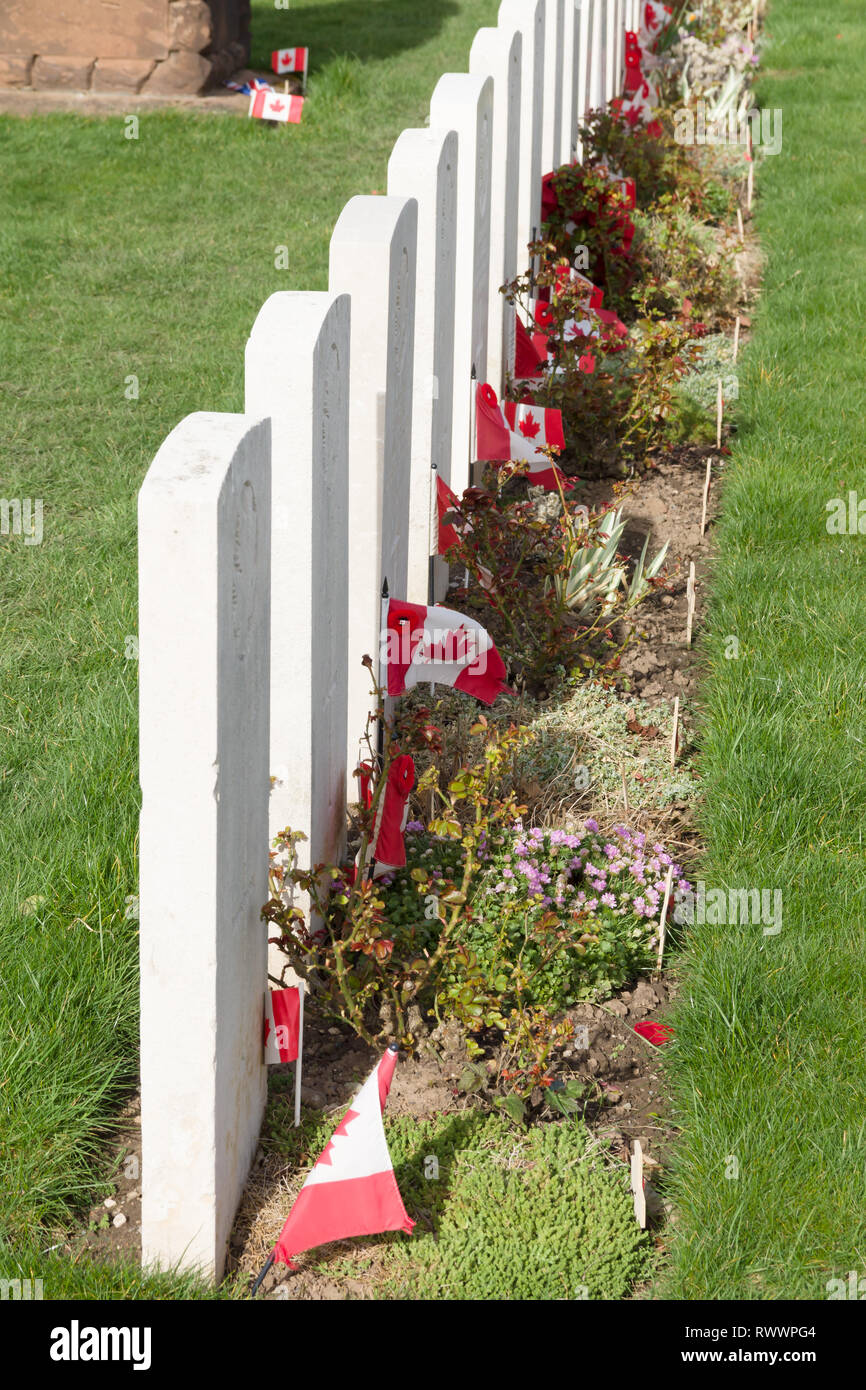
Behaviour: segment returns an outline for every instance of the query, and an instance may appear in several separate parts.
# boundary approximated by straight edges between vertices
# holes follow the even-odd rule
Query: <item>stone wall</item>
[[[5,0],[0,9],[0,86],[45,89],[142,92],[152,94],[196,93],[221,82],[249,59],[250,0],[123,0],[122,7],[112,0]]]

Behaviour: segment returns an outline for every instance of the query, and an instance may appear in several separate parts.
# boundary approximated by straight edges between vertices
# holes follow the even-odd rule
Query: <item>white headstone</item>
[[[505,383],[506,369],[513,370],[515,333],[514,309],[499,291],[500,287],[512,281],[517,275],[517,229],[521,108],[522,34],[518,28],[482,28],[477,32],[470,51],[470,73],[493,78],[494,83],[492,132],[489,306],[487,356],[487,379],[500,395]]]
[[[256,1144],[266,1099],[266,1071],[263,1061],[263,994],[266,977],[266,929],[259,912],[267,899],[270,569],[270,424],[239,415],[193,414],[168,435],[150,467],[139,495],[140,893],[142,1153],[142,1260],[162,1265],[199,1266],[218,1279],[222,1274],[228,1237]]]
[[[563,162],[570,162],[574,156],[577,134],[577,110],[579,75],[580,0],[564,0],[563,56],[561,153]]]
[[[521,110],[519,153],[519,182],[517,228],[517,272],[523,274],[529,267],[528,245],[541,225],[541,177],[547,170],[541,167],[544,71],[545,0],[502,0],[498,13],[498,26],[507,31],[520,30],[522,38]],[[513,361],[508,361],[508,367],[513,369]]]
[[[430,103],[430,128],[454,129],[458,136],[458,159],[455,281],[454,376],[452,423],[451,487],[459,496],[469,483],[470,424],[474,391],[470,378],[473,365],[480,381],[486,380],[490,269],[490,203],[493,82],[472,74],[444,74],[436,85]]]
[[[575,0],[578,19],[577,37],[578,55],[575,60],[576,70],[576,129],[579,130],[589,108],[589,74],[591,27],[591,19],[594,0]],[[578,136],[577,145],[577,157],[579,162],[583,163],[583,140]]]
[[[617,0],[606,0],[605,47],[605,106],[616,96],[615,72],[616,58],[616,16]]]
[[[592,37],[592,45],[590,57],[590,92],[591,108],[595,110],[603,108],[606,100],[605,73],[606,57],[606,12],[608,0],[593,0]]]
[[[351,294],[349,443],[348,658],[348,776],[351,781],[359,759],[368,752],[363,742],[368,712],[375,709],[369,672],[360,663],[369,654],[377,668],[383,578],[388,579],[391,596],[404,597],[407,583],[409,494],[411,449],[417,203],[402,197],[356,196],[343,208],[331,238],[329,281],[331,294]]]
[[[260,309],[245,349],[245,410],[254,417],[272,417],[272,594],[270,761],[269,838],[288,827],[309,837],[297,848],[298,866],[341,862],[345,851],[346,763],[347,724],[348,476],[350,299],[325,293],[278,292]],[[278,978],[287,959],[275,947],[270,948],[270,971]]]
[[[565,162],[562,151],[563,69],[564,49],[563,38],[565,0],[546,0],[544,101],[543,106],[542,151],[543,174],[559,167]]]
[[[427,603],[430,577],[431,468],[433,464],[446,483],[450,479],[452,422],[458,136],[453,130],[425,129],[403,130],[393,149],[388,166],[388,195],[415,198],[418,210],[415,304],[414,374],[407,580],[406,595],[410,602]],[[434,566],[435,597],[441,597],[448,570],[441,561]]]

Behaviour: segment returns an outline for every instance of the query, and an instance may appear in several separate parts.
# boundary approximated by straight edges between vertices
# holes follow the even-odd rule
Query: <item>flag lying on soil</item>
[[[264,1026],[265,1064],[272,1064],[296,1061],[299,1054],[300,1031],[302,1026],[301,987],[291,987],[274,991],[265,991],[265,1021]]]
[[[277,50],[271,53],[271,66],[277,75],[302,72],[305,76],[308,68],[308,47],[296,47]]]
[[[305,99],[300,96],[289,96],[270,90],[258,90],[251,95],[249,117],[279,122],[300,123]]]
[[[293,1259],[299,1253],[333,1241],[397,1230],[410,1234],[415,1223],[409,1218],[398,1188],[384,1130],[382,1116],[397,1061],[397,1049],[389,1048],[352,1102],[306,1180],[290,1212],[274,1250],[274,1261],[294,1268]]]
[[[477,621],[448,608],[415,604],[392,598],[388,601],[387,628],[382,635],[383,647],[382,658],[388,695],[397,696],[425,682],[447,685],[491,704],[506,687],[506,668],[489,634]]]
[[[562,487],[572,486],[543,450],[548,446],[560,450],[565,447],[561,411],[507,401],[500,406],[493,387],[480,382],[476,391],[476,440],[478,460],[486,462],[520,461],[529,463],[528,481],[552,491],[557,491],[557,473]]]

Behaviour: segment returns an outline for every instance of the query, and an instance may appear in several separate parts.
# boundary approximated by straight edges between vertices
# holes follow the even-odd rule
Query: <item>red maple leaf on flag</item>
[[[271,111],[278,112],[284,109],[284,104],[278,101],[271,102]]]
[[[527,438],[534,438],[539,434],[540,426],[530,411],[524,418],[520,420],[519,425],[520,432]]]
[[[432,662],[438,662],[444,664],[451,664],[461,661],[471,653],[473,643],[470,635],[461,624],[459,628],[447,634],[443,642],[431,642],[422,659]]]
[[[327,1166],[331,1166],[331,1154],[334,1138],[338,1136],[345,1137],[348,1124],[353,1120],[357,1118],[359,1113],[350,1108],[347,1111],[340,1123],[335,1129],[331,1138],[328,1142],[317,1161],[317,1165],[322,1164]]]

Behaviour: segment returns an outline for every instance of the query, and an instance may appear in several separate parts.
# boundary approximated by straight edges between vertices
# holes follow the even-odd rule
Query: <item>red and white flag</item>
[[[265,992],[264,1058],[266,1065],[296,1061],[299,1055],[303,1012],[302,987],[292,987],[279,990]]]
[[[531,335],[515,310],[515,355],[514,372],[515,378],[524,380],[541,378],[547,358],[546,343],[535,341],[540,335]]]
[[[308,58],[309,50],[305,47],[296,47],[273,51],[271,55],[271,63],[273,71],[278,75],[301,72],[306,76],[308,65]]]
[[[459,500],[456,495],[437,473],[436,480],[436,541],[432,553],[444,556],[460,540],[456,519],[446,520],[449,514],[459,510]]]
[[[289,96],[270,90],[260,90],[253,93],[250,101],[249,116],[259,119],[292,123],[300,123],[305,99],[301,96]]]
[[[397,696],[423,683],[436,683],[449,686],[491,704],[506,687],[507,673],[503,662],[488,632],[474,619],[444,607],[419,605],[392,598],[388,602],[386,628],[382,635],[381,665],[388,695]]]
[[[562,486],[572,486],[561,472],[555,468],[544,448],[551,447],[561,450],[565,447],[561,411],[528,404],[519,405],[513,402],[498,403],[495,391],[489,384],[479,383],[476,392],[476,429],[477,459],[487,462],[521,461],[529,464],[528,481],[552,491],[557,491],[557,473]]]
[[[397,1184],[386,1139],[382,1116],[397,1061],[396,1047],[390,1047],[350,1105],[307,1178],[284,1225],[274,1251],[274,1261],[294,1268],[293,1260],[299,1253],[337,1240],[397,1230],[410,1234],[415,1223],[408,1216]]]
[[[386,783],[379,800],[375,822],[367,852],[367,861],[376,860],[374,878],[406,865],[406,853],[403,835],[408,819],[409,806],[408,800],[415,783],[415,767],[413,758],[407,754],[400,754],[394,758],[389,768]]]
[[[638,36],[641,49],[647,52],[652,52],[659,37],[668,24],[672,16],[672,8],[655,0],[643,0],[641,7],[641,13]]]
[[[642,82],[641,63],[642,55],[637,33],[626,30],[625,35],[625,67],[624,90],[626,94],[636,91]]]

